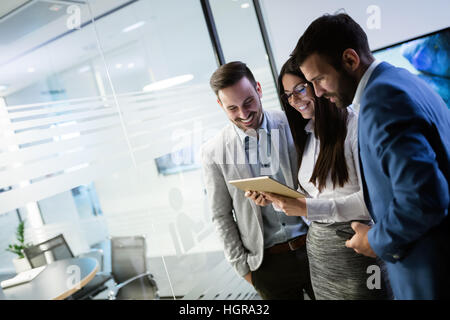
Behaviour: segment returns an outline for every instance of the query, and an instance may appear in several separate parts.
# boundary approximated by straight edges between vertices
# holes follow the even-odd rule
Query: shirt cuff
[[[241,264],[236,264],[235,267],[236,272],[242,277],[243,277],[249,273],[251,271],[247,263],[243,263]]]
[[[331,219],[335,210],[333,201],[326,199],[316,199],[306,198],[307,214],[306,218],[311,221],[329,219]]]
[[[368,241],[370,246],[377,256],[386,261],[391,263],[395,263],[400,260],[406,255],[406,251],[398,248],[389,241],[389,244],[383,244],[376,240],[380,238],[377,232],[380,228],[380,224],[374,224],[368,232],[367,235]]]
[[[272,205],[275,211],[279,212],[283,212],[283,210],[274,203],[272,201]]]

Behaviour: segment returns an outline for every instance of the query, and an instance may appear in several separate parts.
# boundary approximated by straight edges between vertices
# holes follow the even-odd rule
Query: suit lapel
[[[373,214],[372,213],[372,208],[370,198],[368,194],[367,186],[364,173],[364,169],[361,156],[361,149],[360,145],[361,135],[361,118],[359,115],[358,120],[358,139],[357,137],[358,143],[358,158],[360,170],[360,180],[359,182],[362,189],[364,201],[369,212],[374,222],[376,222],[376,220]],[[359,113],[361,116],[361,109]]]
[[[373,81],[377,78],[380,73],[392,66],[385,62],[381,62],[373,71],[371,75],[368,80],[363,92],[360,100],[360,104],[358,122],[358,158],[360,166],[360,180],[361,178],[360,184],[362,188],[365,203],[370,215],[371,215],[372,219],[376,222],[376,217],[371,213],[373,212],[370,198],[368,192],[366,181],[364,175],[364,169],[362,161],[360,144],[361,138],[361,124],[364,107],[364,92],[371,83]]]

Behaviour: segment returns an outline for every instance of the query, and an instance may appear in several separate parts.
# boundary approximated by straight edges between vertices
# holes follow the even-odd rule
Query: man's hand
[[[247,273],[244,277],[246,281],[247,281],[252,285],[253,285],[252,283],[251,276],[251,272]]]
[[[272,202],[283,211],[286,215],[291,216],[307,216],[307,212],[306,199],[304,198],[291,198],[272,193],[262,192],[262,195],[268,200]]]
[[[261,193],[254,191],[246,191],[244,195],[252,200],[259,206],[266,206],[272,203],[270,202],[272,201],[267,200]]]
[[[346,247],[354,249],[354,251],[358,253],[366,256],[375,258],[376,256],[375,252],[372,249],[368,241],[367,233],[370,229],[370,227],[364,224],[357,222],[352,222],[351,227],[355,231],[355,235],[351,239],[346,241]]]

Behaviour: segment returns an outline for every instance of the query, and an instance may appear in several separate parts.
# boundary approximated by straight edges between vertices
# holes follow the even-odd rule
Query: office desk
[[[80,289],[93,279],[99,268],[98,262],[92,258],[74,258],[70,259],[60,260],[50,264],[35,278],[30,282],[4,289],[2,289],[4,298],[10,300],[61,300],[66,298]],[[79,269],[79,278],[78,276]]]

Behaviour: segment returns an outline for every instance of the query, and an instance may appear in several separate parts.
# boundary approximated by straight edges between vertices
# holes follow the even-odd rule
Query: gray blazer
[[[262,217],[260,207],[244,196],[244,192],[230,184],[226,181],[252,177],[250,166],[245,163],[245,153],[243,145],[231,122],[217,135],[205,143],[201,148],[203,174],[213,221],[224,246],[225,257],[235,269],[239,275],[243,276],[249,272],[258,269],[263,259],[264,246]],[[279,168],[286,180],[286,184],[297,190],[298,180],[297,155],[287,119],[284,113],[280,111],[265,111],[264,113],[271,129],[278,129],[279,137],[279,152],[272,146],[272,155],[279,155]]]

